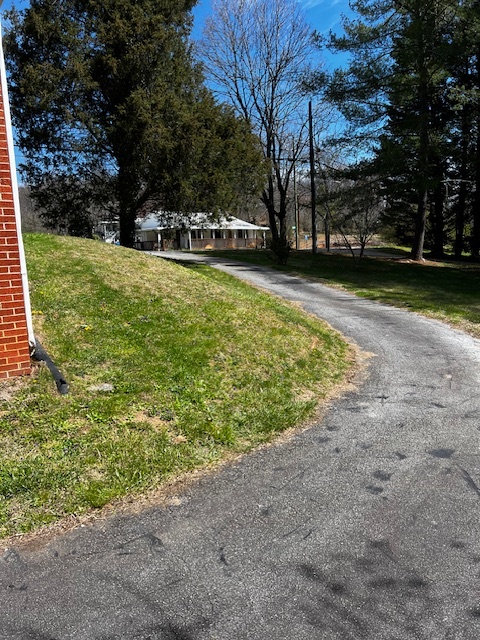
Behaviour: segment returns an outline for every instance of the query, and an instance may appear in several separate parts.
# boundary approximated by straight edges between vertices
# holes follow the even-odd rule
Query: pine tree
[[[396,203],[402,199],[406,206],[414,205],[412,248],[412,257],[418,261],[423,255],[428,210],[430,203],[437,254],[443,251],[443,221],[445,198],[445,144],[448,139],[448,58],[451,53],[451,30],[458,14],[458,2],[451,0],[403,0],[358,0],[351,4],[361,18],[345,22],[345,37],[331,39],[331,43],[337,50],[350,52],[352,59],[349,69],[334,74],[330,88],[330,96],[341,109],[350,126],[348,135],[360,144],[366,139],[370,145],[364,151],[373,153],[378,167],[395,196]]]

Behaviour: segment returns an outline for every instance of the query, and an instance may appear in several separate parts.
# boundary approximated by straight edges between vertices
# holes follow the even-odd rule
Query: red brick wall
[[[16,222],[10,165],[5,113],[4,98],[0,82],[0,379],[27,374],[31,372],[30,361],[30,354],[24,293],[22,283],[21,267],[17,227]]]

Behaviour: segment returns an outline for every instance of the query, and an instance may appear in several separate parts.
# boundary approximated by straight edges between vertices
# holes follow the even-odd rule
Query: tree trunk
[[[444,258],[444,208],[445,196],[444,187],[441,181],[439,181],[434,189],[433,198],[433,217],[432,221],[433,233],[433,240],[432,255],[436,258]]]
[[[423,254],[426,224],[428,193],[429,158],[430,154],[430,139],[429,135],[430,117],[428,90],[428,74],[425,45],[421,28],[419,31],[419,50],[420,54],[418,62],[419,66],[419,83],[418,87],[419,121],[418,179],[417,196],[417,209],[415,223],[414,239],[412,249],[412,256],[413,260],[419,261],[423,259]],[[421,21],[421,17],[417,19]]]
[[[419,138],[420,140],[419,151],[417,201],[417,209],[415,221],[414,239],[412,249],[412,256],[413,260],[419,261],[423,259],[423,255],[426,225],[428,197],[428,190],[427,186],[429,157],[429,133],[428,129],[429,123],[427,90],[426,83],[420,86],[420,121]]]
[[[261,199],[267,210],[268,214],[270,231],[271,231],[272,237],[273,242],[277,242],[279,237],[277,222],[277,218],[275,206],[274,195],[274,190],[273,177],[270,175],[268,178],[268,185],[266,189],[264,189]]]
[[[476,143],[475,172],[475,195],[473,205],[473,219],[472,230],[471,251],[471,255],[478,258],[480,255],[480,134],[478,134]],[[480,118],[479,116],[477,127],[480,128]]]
[[[120,208],[119,222],[120,220],[120,243],[122,246],[131,248],[134,246],[135,236],[135,217],[131,215],[131,212],[127,210],[122,210],[122,205]]]
[[[455,230],[454,253],[456,259],[460,259],[463,253],[464,245],[467,194],[468,190],[468,157],[470,133],[472,121],[471,120],[471,111],[468,105],[464,105],[462,110],[461,127],[461,152],[459,178],[460,182],[458,199],[455,211]]]
[[[455,230],[454,253],[456,259],[460,259],[462,255],[464,247],[465,223],[465,214],[467,190],[467,183],[463,180],[460,184],[459,192],[459,196],[455,213]]]
[[[423,259],[423,252],[425,235],[428,193],[426,188],[423,191],[419,193],[415,223],[415,232],[411,256],[413,260],[419,261]]]
[[[277,215],[279,221],[280,233],[280,240],[285,246],[288,244],[287,231],[287,204],[288,182],[288,176],[283,179],[280,171],[276,170],[277,188],[280,199],[279,209]]]
[[[475,195],[473,205],[473,220],[472,229],[471,252],[472,256],[478,258],[480,255],[480,108],[477,103],[475,116],[476,120],[476,127],[477,131],[476,140],[475,158],[474,162],[475,170]],[[477,83],[480,83],[480,48],[477,52],[476,71]]]
[[[127,168],[120,166],[118,174],[118,189],[119,211],[120,235],[120,245],[131,248],[134,246],[135,237],[136,204],[134,196],[136,183],[132,178],[131,171]]]

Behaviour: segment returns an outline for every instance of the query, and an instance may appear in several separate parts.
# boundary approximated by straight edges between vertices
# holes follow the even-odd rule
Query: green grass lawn
[[[360,296],[407,309],[448,322],[480,339],[480,265],[467,263],[441,262],[414,263],[408,260],[387,259],[367,258],[353,261],[349,255],[328,255],[321,253],[314,255],[305,251],[293,252],[286,266],[280,266],[274,263],[268,251],[226,251],[224,252],[209,252],[210,255],[217,255],[271,267],[280,270],[318,279],[328,285],[339,286]]]
[[[207,266],[185,267],[118,247],[87,240],[32,234],[25,237],[34,322],[37,336],[70,384],[70,394],[60,397],[48,370],[43,366],[20,383],[2,383],[0,407],[0,537],[28,531],[73,514],[79,515],[121,498],[143,494],[189,470],[207,467],[234,453],[243,453],[311,417],[319,403],[344,377],[352,362],[351,351],[337,333],[295,308]],[[101,384],[112,385],[113,391],[98,391]]]

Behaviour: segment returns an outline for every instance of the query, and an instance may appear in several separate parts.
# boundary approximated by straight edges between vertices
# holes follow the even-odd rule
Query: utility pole
[[[293,177],[294,183],[293,187],[294,197],[294,209],[295,231],[295,247],[298,252],[299,249],[299,235],[300,231],[299,226],[299,216],[298,195],[297,188],[296,169],[296,165],[295,150],[294,148],[293,161]]]
[[[330,252],[330,209],[327,201],[324,220],[325,242],[325,248],[327,252]],[[327,197],[328,195],[328,183],[327,178],[324,171],[322,171],[322,175],[324,183],[325,191]]]
[[[311,188],[311,216],[312,238],[312,253],[317,254],[317,235],[316,212],[316,198],[315,175],[314,147],[313,134],[312,102],[309,100],[309,130],[310,152],[310,166]]]
[[[325,217],[325,247],[327,252],[331,251],[330,250],[330,218],[329,213],[327,210]]]

